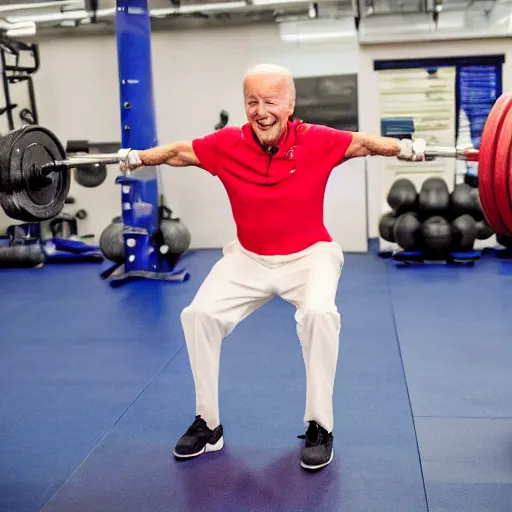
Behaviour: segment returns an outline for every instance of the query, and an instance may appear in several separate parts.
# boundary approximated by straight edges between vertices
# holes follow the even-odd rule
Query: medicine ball
[[[451,194],[451,210],[452,218],[456,218],[466,214],[472,215],[474,207],[475,207],[474,198],[472,194],[472,187],[465,183],[463,183],[455,186]]]
[[[439,216],[432,216],[423,222],[421,226],[421,233],[423,241],[423,248],[426,253],[433,256],[440,256],[444,255],[449,251],[452,241],[452,227],[446,218]]]
[[[443,179],[436,177],[431,177],[424,181],[420,190],[418,202],[418,208],[422,218],[428,219],[428,217],[435,216],[445,215],[448,211],[450,204],[450,194],[446,183]]]
[[[477,231],[476,238],[479,240],[485,240],[491,237],[494,233],[492,229],[487,223],[485,219],[476,222],[476,227]]]
[[[471,214],[476,221],[484,220],[484,215],[482,206],[480,198],[479,189],[476,187],[472,187],[470,193],[472,201],[472,207]]]
[[[382,239],[386,240],[386,241],[394,243],[395,241],[393,233],[393,230],[396,219],[394,212],[389,212],[383,215],[382,214],[379,224],[379,233]]]
[[[125,257],[124,250],[124,236],[123,238],[124,224],[121,222],[112,222],[101,232],[99,243],[102,254],[108,259],[116,263],[122,263]]]
[[[403,250],[408,251],[419,250],[421,244],[420,229],[421,225],[417,215],[415,212],[408,212],[403,214],[396,219],[393,229],[393,236],[396,242]]]
[[[456,218],[452,223],[452,251],[471,251],[473,248],[474,242],[476,238],[477,232],[476,222],[470,214],[465,214]]]
[[[395,212],[397,216],[399,216],[409,211],[415,211],[417,207],[417,202],[418,196],[416,188],[410,179],[400,178],[393,183],[387,195],[387,201],[389,205]]]
[[[160,223],[160,229],[162,233],[163,240],[168,249],[168,254],[175,255],[180,255],[187,251],[190,245],[191,239],[191,235],[187,227],[178,219],[161,218]]]

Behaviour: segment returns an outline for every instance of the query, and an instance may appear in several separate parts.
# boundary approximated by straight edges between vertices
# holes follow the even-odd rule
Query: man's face
[[[247,77],[244,82],[244,94],[246,115],[248,120],[262,144],[271,145],[277,144],[286,129],[288,118],[293,114],[294,106],[290,91],[289,83],[286,78],[276,74],[260,74]]]

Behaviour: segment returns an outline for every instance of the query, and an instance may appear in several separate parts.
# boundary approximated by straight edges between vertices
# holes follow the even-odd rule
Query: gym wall
[[[373,59],[414,58],[419,57],[502,53],[508,50],[503,72],[504,90],[512,89],[512,49],[507,40],[488,40],[426,43],[402,45],[379,45],[360,48],[343,45],[336,41],[297,46],[280,41],[277,27],[272,24],[216,29],[158,32],[153,35],[153,74],[159,143],[201,136],[212,131],[221,109],[228,110],[230,117],[229,124],[242,124],[245,120],[242,98],[241,78],[244,70],[253,63],[272,62],[289,67],[296,77],[358,73],[359,130],[379,134],[379,81],[373,66]],[[61,139],[87,139],[95,141],[120,141],[117,59],[113,36],[89,37],[40,39],[41,68],[35,77],[35,82],[40,122],[56,132]],[[381,163],[379,158],[354,160],[334,172],[328,185],[326,208],[326,221],[335,238],[347,253],[367,251],[367,237],[377,237],[382,198]],[[220,183],[199,168],[175,169],[162,166],[162,188],[170,207],[187,224],[192,234],[192,248],[218,248],[236,235],[228,201]],[[80,233],[99,233],[120,210],[119,186],[115,184],[116,169],[112,169],[107,182],[97,189],[85,189],[73,183],[71,194],[78,202],[65,208],[71,212],[84,207],[90,216],[80,224]],[[13,222],[1,214],[0,229]],[[221,65],[221,58],[229,54],[228,65]]]

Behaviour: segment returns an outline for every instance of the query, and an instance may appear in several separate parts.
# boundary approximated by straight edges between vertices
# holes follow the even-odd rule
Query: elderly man
[[[333,461],[333,391],[337,362],[341,321],[335,299],[344,259],[340,246],[333,241],[324,224],[323,215],[326,184],[333,168],[348,159],[370,155],[393,156],[407,160],[422,160],[424,155],[414,153],[412,142],[339,130],[292,120],[295,102],[294,80],[287,70],[273,65],[258,65],[244,74],[243,87],[247,123],[240,127],[230,126],[203,137],[142,150],[123,150],[122,170],[165,164],[177,167],[198,166],[219,179],[227,191],[237,229],[237,239],[223,247],[223,257],[215,264],[190,305],[182,312],[181,316],[196,392],[196,418],[175,446],[174,456],[187,458],[222,449],[224,443],[223,430],[219,415],[218,394],[219,367],[222,341],[243,319],[277,295],[296,307],[295,319],[304,360],[307,383],[304,420],[307,427],[301,459],[302,468],[320,469]]]

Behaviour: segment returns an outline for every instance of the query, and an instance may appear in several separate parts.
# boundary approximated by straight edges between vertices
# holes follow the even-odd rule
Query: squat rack
[[[123,148],[144,149],[157,145],[156,122],[153,89],[151,43],[151,24],[147,0],[116,0],[116,32],[120,101],[120,117]],[[158,186],[158,169],[154,167],[144,167],[127,176],[120,176],[115,180],[121,187],[122,218],[124,225],[124,237],[125,263],[120,266],[116,265],[102,274],[102,278],[109,278],[111,285],[115,285],[141,278],[183,282],[190,276],[186,270],[175,270],[164,255],[160,254],[155,244],[159,226],[161,207]]]

